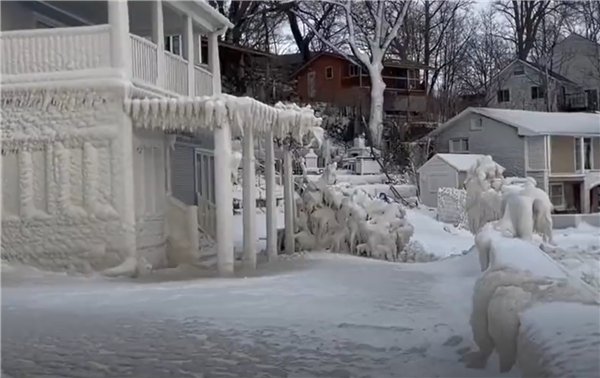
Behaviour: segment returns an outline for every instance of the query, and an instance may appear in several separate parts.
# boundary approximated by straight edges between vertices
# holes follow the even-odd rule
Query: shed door
[[[437,193],[439,188],[447,187],[454,188],[456,187],[456,177],[454,172],[450,171],[448,172],[439,172],[431,173],[426,177],[425,182],[425,188],[426,193],[422,193],[423,201],[425,205],[433,207],[437,205]]]

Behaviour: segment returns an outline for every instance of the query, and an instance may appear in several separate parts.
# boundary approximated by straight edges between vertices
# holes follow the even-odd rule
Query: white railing
[[[187,61],[180,57],[169,52],[165,51],[165,70],[164,77],[165,89],[183,95],[188,95],[188,82]]]
[[[212,203],[205,198],[199,196],[198,201],[198,225],[204,232],[215,240],[216,240],[216,205]]]
[[[209,96],[213,94],[212,73],[203,68],[199,66],[195,66],[194,72],[195,78],[194,76],[195,93],[194,91],[195,96]]]
[[[74,71],[111,67],[110,30],[109,24],[92,26],[61,28],[10,31],[0,33],[2,45],[1,75],[14,75]]]
[[[133,78],[136,79],[141,80],[147,83],[157,85],[158,69],[158,63],[157,46],[153,43],[143,38],[136,35],[130,34],[131,41],[132,63],[132,70]]]

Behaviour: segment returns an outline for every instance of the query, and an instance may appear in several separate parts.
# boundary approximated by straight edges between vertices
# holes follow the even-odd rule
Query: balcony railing
[[[111,38],[109,25],[96,25],[92,26],[9,31],[0,33],[2,57],[0,71],[3,80],[10,79],[10,75],[25,75],[93,70],[111,67]],[[158,48],[154,43],[135,35],[130,35],[132,60],[132,79],[149,86],[159,86],[159,76],[162,77],[160,88],[177,94],[201,96],[213,94],[212,73],[199,66],[194,66],[193,88],[188,88],[188,61],[165,50],[163,72],[159,73]]]
[[[49,73],[106,68],[111,67],[110,44],[110,25],[97,25],[83,27],[25,30],[2,32],[0,36],[2,43],[1,75],[16,75]]]
[[[593,96],[586,92],[576,92],[578,93],[566,94],[559,96],[559,110],[564,111],[593,111],[599,109],[599,105],[597,100]]]

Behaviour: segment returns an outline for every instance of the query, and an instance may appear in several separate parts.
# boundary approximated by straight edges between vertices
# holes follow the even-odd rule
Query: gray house
[[[600,113],[555,113],[485,108],[468,108],[431,133],[430,137],[435,139],[436,151],[440,153],[478,154],[489,155],[497,162],[504,167],[506,176],[533,177],[540,187],[548,192],[557,211],[576,211],[585,213],[599,211],[600,179]]]
[[[591,111],[600,110],[600,45],[577,34],[572,34],[553,48],[552,55],[548,57],[539,64],[518,59],[514,60],[490,80],[485,95],[485,103],[490,107],[496,108],[554,112]]]

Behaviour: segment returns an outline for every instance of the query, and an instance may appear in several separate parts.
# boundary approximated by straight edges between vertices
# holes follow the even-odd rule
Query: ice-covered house
[[[169,253],[175,250],[191,256],[197,250],[199,228],[216,239],[217,265],[220,273],[232,273],[234,265],[230,163],[231,136],[245,134],[245,172],[254,178],[253,141],[258,137],[266,140],[268,162],[274,162],[272,136],[285,136],[292,130],[296,137],[318,122],[311,111],[289,106],[271,107],[251,99],[222,95],[217,38],[232,24],[204,1],[159,1],[37,1],[1,3],[2,179],[2,258],[58,270],[97,271],[135,273],[148,266],[156,268],[167,265]],[[173,197],[173,146],[176,140],[173,134],[183,131],[205,142],[194,169],[187,174],[194,178],[202,206],[191,206]],[[249,213],[245,220],[245,258],[252,267],[256,260],[254,226]],[[275,213],[269,213],[269,252],[276,251]],[[208,66],[200,65],[200,37],[208,41]],[[246,198],[253,198],[253,184],[249,177]],[[274,169],[268,164],[267,172],[274,182]]]
[[[539,187],[547,191],[557,211],[574,211],[583,213],[600,212],[600,113],[556,113],[486,108],[468,108],[445,123],[429,135],[435,142],[437,153],[480,154],[489,155],[506,169],[505,176],[531,177],[535,179]]]

